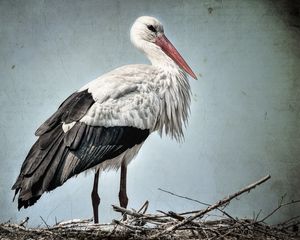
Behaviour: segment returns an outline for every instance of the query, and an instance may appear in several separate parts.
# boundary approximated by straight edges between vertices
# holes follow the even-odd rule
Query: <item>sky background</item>
[[[121,65],[136,63],[148,63],[147,59],[130,44],[129,29],[136,18],[145,14],[156,17],[163,23],[167,35],[198,76],[198,81],[190,80],[193,94],[189,124],[185,132],[185,142],[178,143],[165,137],[161,139],[156,133],[151,135],[128,168],[128,186],[129,208],[138,209],[146,200],[150,201],[149,211],[162,210],[184,211],[199,209],[202,205],[176,198],[157,190],[161,188],[205,202],[212,203],[268,174],[272,176],[271,180],[244,196],[232,202],[228,209],[231,214],[242,217],[251,217],[262,209],[262,216],[274,209],[281,197],[286,194],[286,201],[300,198],[300,83],[299,79],[300,73],[300,20],[299,1],[224,0],[166,1],[81,1],[77,0],[49,1],[34,0],[16,1],[0,0],[0,215],[0,222],[9,220],[20,221],[29,215],[31,225],[41,225],[41,215],[49,225],[62,220],[93,217],[90,197],[94,173],[83,174],[69,180],[62,186],[45,195],[31,208],[18,211],[16,202],[12,202],[13,193],[10,189],[16,179],[25,156],[36,139],[34,132],[39,125],[52,114],[66,97],[86,83]],[[120,216],[111,209],[111,204],[118,204],[119,172],[101,173],[99,189],[101,199],[100,212],[100,222],[108,222]],[[278,222],[296,215],[300,210],[300,205],[285,208],[271,218],[270,222]]]

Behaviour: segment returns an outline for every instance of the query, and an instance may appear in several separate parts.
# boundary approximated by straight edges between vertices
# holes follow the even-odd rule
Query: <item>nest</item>
[[[300,202],[300,200],[285,202],[283,196],[279,203],[278,207],[265,216],[259,219],[259,214],[252,219],[239,219],[233,217],[224,210],[231,200],[251,190],[257,186],[268,180],[271,176],[266,176],[258,181],[249,185],[241,190],[226,197],[212,205],[206,204],[205,208],[195,211],[180,213],[159,211],[155,214],[146,213],[149,204],[147,200],[139,210],[131,210],[112,205],[113,209],[122,214],[122,220],[113,220],[111,224],[92,224],[93,219],[81,220],[72,220],[59,223],[51,227],[41,218],[46,227],[42,228],[27,228],[26,225],[29,219],[27,218],[19,224],[13,224],[9,222],[0,224],[0,239],[104,239],[206,239],[212,240],[215,239],[265,239],[283,239],[300,239],[298,227],[300,223],[300,216],[294,217],[276,225],[269,225],[264,222],[282,207]],[[175,194],[165,190],[159,189],[174,196],[201,203],[197,200]],[[212,211],[217,211],[222,213],[222,215],[213,219],[207,218]]]

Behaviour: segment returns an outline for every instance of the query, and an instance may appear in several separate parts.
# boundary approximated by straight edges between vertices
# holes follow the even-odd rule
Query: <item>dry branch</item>
[[[193,215],[174,225],[168,228],[162,232],[152,237],[156,238],[161,235],[171,232],[188,223],[192,221],[197,218],[199,218],[206,214],[207,213],[224,205],[231,201],[233,199],[246,192],[248,192],[252,189],[266,181],[272,176],[268,175],[254,183],[251,184],[237,192],[233,194],[232,194],[225,198],[219,201],[203,210],[198,211],[198,212]]]

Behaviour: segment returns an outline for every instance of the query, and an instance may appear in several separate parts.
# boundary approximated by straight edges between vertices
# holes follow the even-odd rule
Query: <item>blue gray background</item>
[[[156,133],[150,137],[128,170],[129,208],[139,208],[145,200],[150,200],[150,211],[163,210],[183,211],[203,207],[189,201],[176,198],[159,191],[159,187],[206,202],[212,203],[267,174],[273,175],[271,180],[252,192],[232,202],[228,209],[234,215],[252,217],[253,212],[266,214],[277,206],[278,200],[286,193],[286,200],[300,198],[299,184],[300,156],[300,89],[299,6],[298,1],[263,1],[257,0],[241,1],[237,0],[169,1],[43,1],[39,0],[17,1],[0,0],[0,7],[0,184],[0,221],[19,221],[29,215],[31,225],[41,224],[40,215],[50,224],[58,221],[76,218],[88,218],[92,216],[90,196],[94,174],[78,176],[54,191],[46,194],[31,208],[18,212],[16,204],[12,202],[13,193],[10,189],[18,174],[21,165],[29,149],[35,140],[34,131],[59,105],[67,96],[87,82],[112,69],[125,64],[149,62],[130,44],[129,29],[134,20],[141,15],[155,16],[164,24],[166,34],[182,54],[199,77],[198,81],[191,80],[193,95],[190,121],[185,133],[185,141],[179,144],[167,138],[161,139]],[[107,222],[118,215],[112,211],[111,204],[118,204],[118,193],[119,173],[109,172],[102,174],[99,189],[101,196],[100,221]],[[277,222],[300,213],[300,207],[290,206],[282,210],[269,221]]]

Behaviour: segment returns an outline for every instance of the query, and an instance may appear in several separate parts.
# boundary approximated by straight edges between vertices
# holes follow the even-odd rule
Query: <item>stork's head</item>
[[[143,16],[136,19],[131,29],[130,34],[132,43],[139,49],[145,53],[152,63],[158,65],[163,64],[164,59],[169,58],[173,60],[176,64],[191,76],[195,79],[197,79],[195,74],[172,44],[167,38],[164,33],[164,29],[162,24],[156,19],[152,17],[147,16]]]

